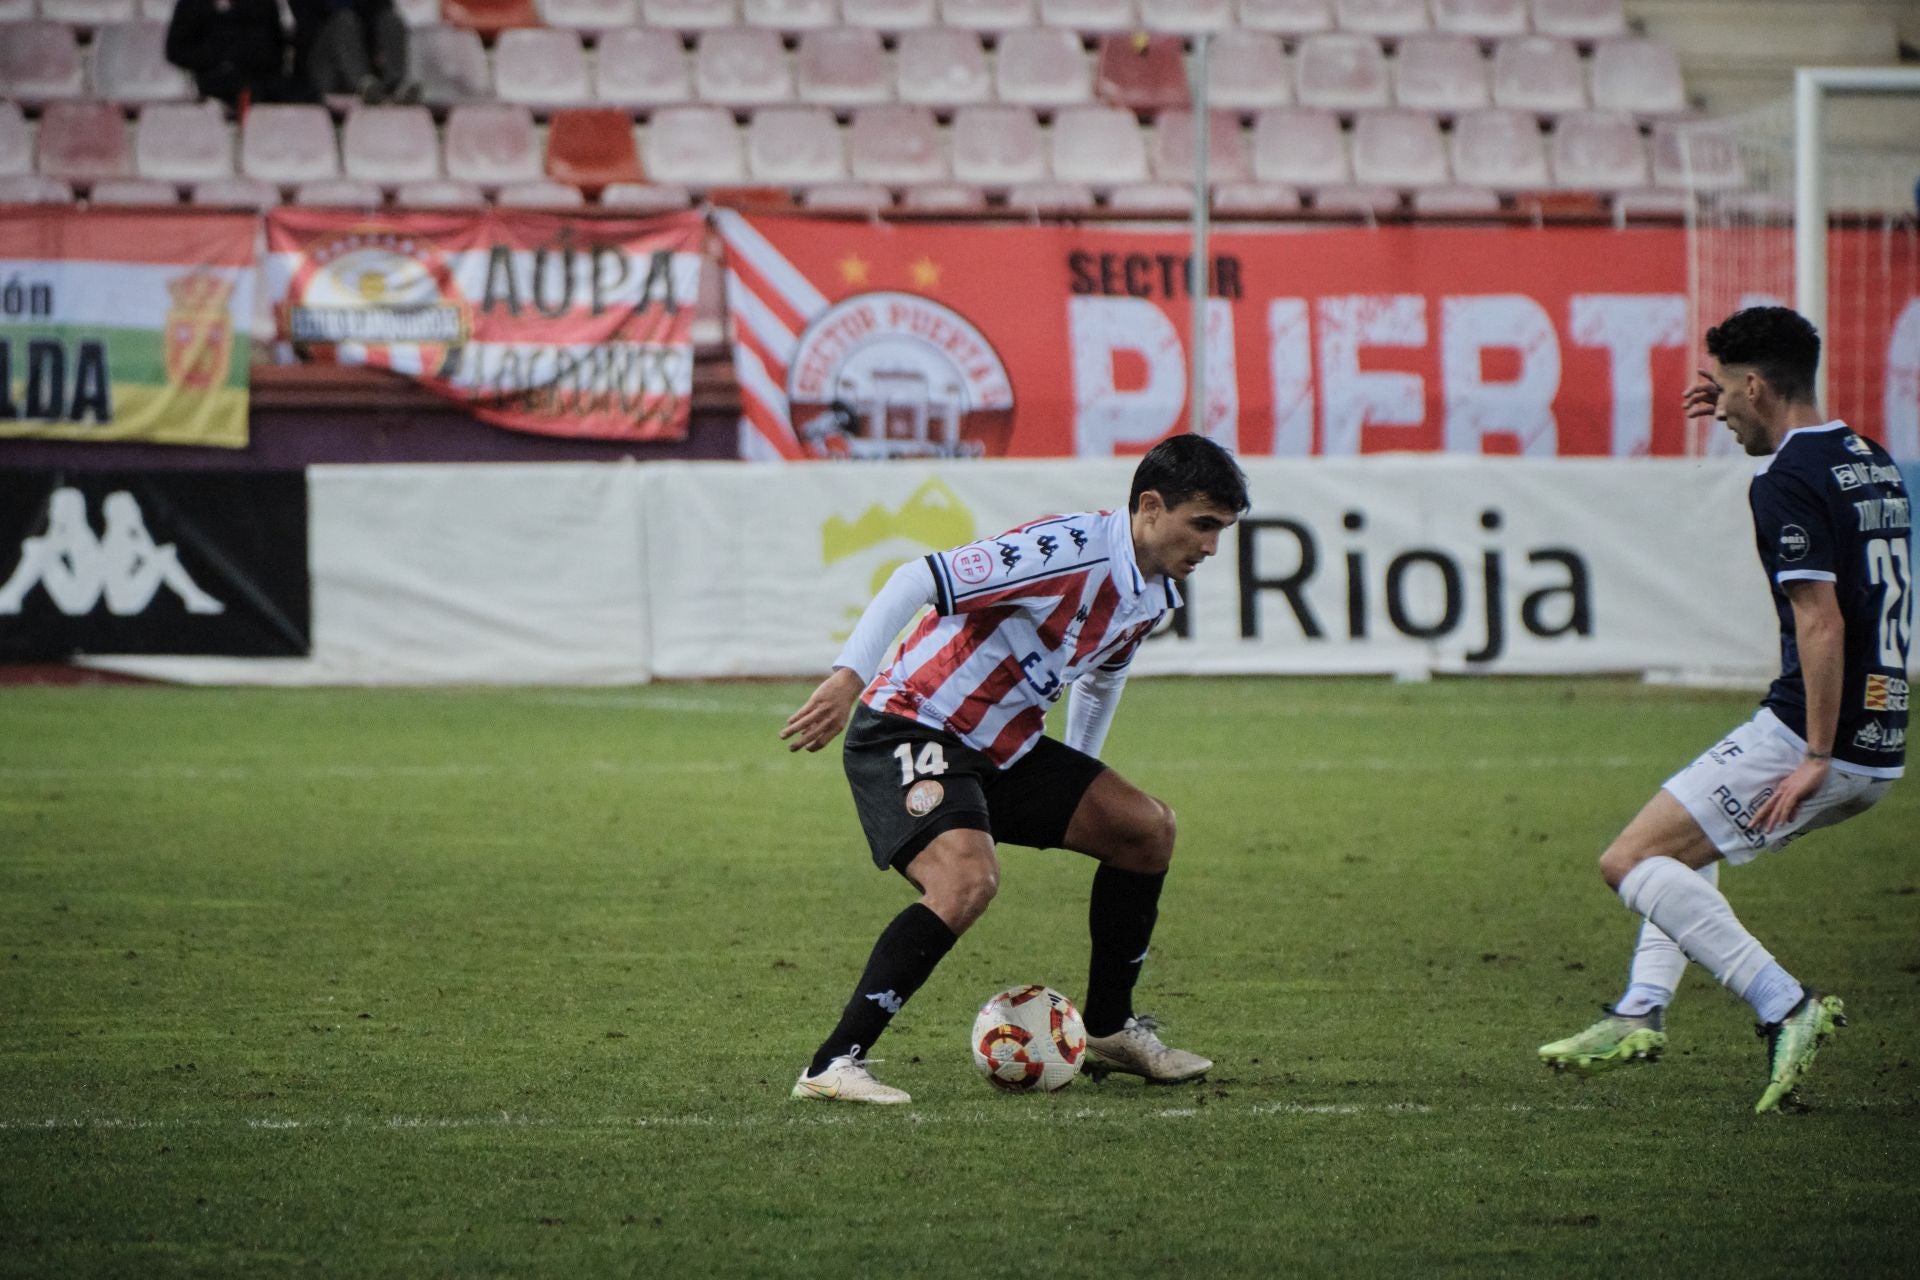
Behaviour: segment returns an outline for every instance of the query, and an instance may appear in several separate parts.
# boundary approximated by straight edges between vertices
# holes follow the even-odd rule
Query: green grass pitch
[[[869,865],[834,752],[790,757],[775,736],[802,685],[662,686],[629,690],[243,691],[124,687],[0,689],[0,1276],[639,1276],[1912,1275],[1920,1253],[1920,784],[1906,782],[1870,815],[1722,878],[1738,912],[1793,972],[1844,995],[1853,1020],[1807,1082],[1808,1114],[1754,1117],[1763,1064],[1746,1007],[1694,972],[1670,1017],[1666,1059],[1592,1080],[1552,1077],[1533,1049],[1583,1025],[1619,990],[1636,922],[1599,883],[1594,857],[1664,777],[1751,712],[1752,697],[1600,681],[1140,680],[1129,691],[1109,745],[1110,762],[1179,812],[1181,839],[1139,1005],[1219,1065],[1199,1087],[1080,1082],[1051,1099],[998,1096],[975,1075],[964,1043],[977,1002],[1003,985],[1040,980],[1077,995],[1084,980],[1087,859],[1007,848],[1001,896],[878,1046],[881,1077],[914,1093],[911,1108],[874,1109],[792,1102],[786,1093],[907,887]]]

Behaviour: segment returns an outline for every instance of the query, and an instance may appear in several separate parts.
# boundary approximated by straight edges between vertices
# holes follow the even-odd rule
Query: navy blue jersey
[[[1749,492],[1760,559],[1767,573],[1780,624],[1782,669],[1762,703],[1804,741],[1806,730],[1806,697],[1791,606],[1783,584],[1802,579],[1833,582],[1845,628],[1843,690],[1833,754],[1836,769],[1882,777],[1899,777],[1903,770],[1909,699],[1907,672],[1913,621],[1913,576],[1910,499],[1898,469],[1880,445],[1836,422],[1792,431],[1756,475]]]

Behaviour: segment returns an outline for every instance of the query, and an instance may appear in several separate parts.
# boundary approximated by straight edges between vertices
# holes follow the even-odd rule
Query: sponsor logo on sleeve
[[[1807,531],[1797,525],[1790,524],[1782,527],[1778,540],[1778,548],[1782,560],[1789,563],[1797,562],[1805,558],[1810,549],[1811,541]]]
[[[1889,727],[1876,720],[1865,723],[1855,734],[1852,741],[1855,747],[1868,752],[1892,754],[1903,751],[1905,743],[1906,731],[1904,727]]]
[[[1853,433],[1848,433],[1845,437],[1843,442],[1846,448],[1858,456],[1868,458],[1872,457],[1872,447],[1859,436]]]
[[[925,817],[940,805],[944,798],[944,788],[942,784],[932,779],[922,779],[914,784],[908,791],[905,798],[905,806],[908,813],[915,818]]]
[[[1864,708],[1870,711],[1904,711],[1909,709],[1909,686],[1905,679],[1880,673],[1869,673],[1866,678]]]
[[[976,546],[969,546],[955,553],[951,562],[954,575],[966,584],[977,584],[986,581],[993,573],[993,559],[985,550]]]

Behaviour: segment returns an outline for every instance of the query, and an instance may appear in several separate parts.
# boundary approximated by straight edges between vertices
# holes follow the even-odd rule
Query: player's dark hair
[[[1781,398],[1794,402],[1812,402],[1815,392],[1815,379],[1821,351],[1821,338],[1809,321],[1788,307],[1764,306],[1740,310],[1706,332],[1706,350],[1723,365],[1752,365]]]
[[[1245,474],[1228,451],[1210,439],[1191,433],[1172,436],[1155,445],[1142,459],[1134,473],[1128,511],[1137,511],[1141,494],[1149,490],[1156,491],[1169,508],[1198,497],[1223,509],[1237,513],[1250,509]]]

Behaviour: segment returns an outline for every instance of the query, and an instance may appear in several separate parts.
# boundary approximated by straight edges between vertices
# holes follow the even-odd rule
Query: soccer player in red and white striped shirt
[[[900,872],[922,895],[883,930],[841,1018],[793,1089],[794,1097],[880,1103],[907,1103],[909,1094],[873,1079],[862,1056],[998,891],[997,842],[1072,849],[1097,859],[1089,915],[1092,952],[1083,1012],[1094,1066],[1168,1082],[1202,1077],[1211,1060],[1166,1046],[1132,1008],[1132,992],[1147,952],[1176,834],[1172,811],[1097,760],[1137,646],[1180,599],[1176,585],[1217,550],[1219,537],[1248,507],[1245,477],[1228,452],[1203,437],[1183,434],[1156,445],[1137,467],[1127,510],[1054,516],[902,566],[869,606],[828,676],[780,732],[794,750],[818,751],[846,728],[845,766],[874,863]],[[1043,734],[1045,712],[1071,686],[1065,743]],[[890,643],[917,614],[930,607],[888,666],[880,667]]]

